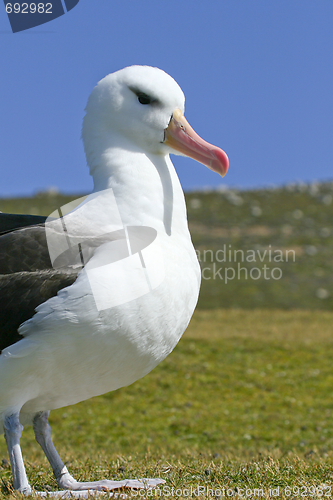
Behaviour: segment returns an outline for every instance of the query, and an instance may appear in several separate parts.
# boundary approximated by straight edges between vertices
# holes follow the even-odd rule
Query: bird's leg
[[[25,494],[31,493],[31,488],[28,481],[23,460],[20,444],[20,439],[23,431],[23,427],[19,421],[19,414],[18,412],[4,418],[4,433],[7,445],[12,470],[13,480],[15,490]]]
[[[36,439],[42,448],[52,468],[59,487],[67,490],[78,491],[94,490],[105,491],[122,488],[131,488],[140,489],[151,488],[166,482],[160,479],[125,480],[119,481],[104,480],[91,482],[78,482],[70,475],[66,467],[59,456],[51,439],[51,428],[48,421],[49,412],[38,412],[33,419],[33,427]]]
[[[77,482],[69,473],[67,468],[62,461],[51,439],[51,428],[48,421],[49,411],[41,412],[36,414],[33,420],[33,427],[36,440],[43,450],[52,468],[55,477],[59,486],[66,489],[74,489]]]

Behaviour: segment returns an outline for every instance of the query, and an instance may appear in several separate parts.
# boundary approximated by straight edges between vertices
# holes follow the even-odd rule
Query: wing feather
[[[0,235],[0,351],[22,339],[17,330],[19,326],[34,315],[36,306],[57,295],[58,291],[74,283],[77,277],[78,270],[73,269],[53,270],[47,246],[44,224],[32,225],[18,228],[14,225],[23,221],[22,219],[14,221],[10,214],[1,214],[0,230],[6,228],[6,232]],[[33,223],[31,217],[25,221]],[[6,222],[6,215],[10,215]]]

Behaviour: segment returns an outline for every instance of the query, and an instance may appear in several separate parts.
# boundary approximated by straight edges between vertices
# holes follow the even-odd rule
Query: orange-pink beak
[[[216,172],[223,176],[227,173],[229,165],[228,157],[223,150],[204,141],[193,129],[187,121],[180,109],[177,108],[174,112],[170,122],[168,126],[165,130],[165,136],[164,143],[173,149],[203,164],[215,172]]]

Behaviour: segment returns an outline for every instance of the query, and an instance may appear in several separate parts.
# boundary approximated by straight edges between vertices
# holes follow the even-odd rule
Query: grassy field
[[[280,499],[285,487],[300,488],[299,495],[307,488],[325,486],[326,497],[330,494],[333,468],[333,402],[332,398],[333,376],[332,364],[333,348],[332,328],[333,313],[323,311],[231,310],[197,311],[188,330],[173,353],[149,375],[131,386],[77,405],[51,412],[54,440],[61,455],[77,478],[160,476],[165,478],[167,487],[179,489],[201,487],[232,489],[235,495],[235,488],[263,489],[263,496],[269,498],[269,489],[278,488]],[[32,429],[28,428],[24,433],[22,445],[29,476],[36,489],[44,489],[48,485],[55,489],[56,485],[44,456],[33,438]],[[11,473],[3,440],[0,446],[2,494],[7,497],[11,489]],[[213,498],[217,496],[203,494],[199,498]]]
[[[156,498],[275,498],[328,498],[333,496],[333,372],[332,368],[333,348],[333,225],[332,221],[333,183],[289,186],[278,189],[251,191],[228,190],[186,194],[191,232],[204,275],[198,308],[188,330],[173,353],[149,375],[131,386],[77,405],[52,412],[50,418],[54,440],[60,454],[76,478],[82,480],[106,478],[163,477],[168,489],[156,493]],[[31,428],[27,428],[21,441],[30,481],[38,490],[57,489],[46,459],[34,440]],[[34,197],[0,201],[0,211],[46,215],[78,196],[64,196],[54,193],[40,193]],[[0,440],[0,498],[12,497],[12,480],[4,439]],[[239,264],[249,272],[255,267],[261,271],[260,279],[246,278],[244,269],[240,278],[228,279]],[[264,279],[263,265],[280,268],[282,275],[280,279]],[[284,260],[274,262],[274,256],[283,254]],[[285,259],[288,250],[296,258]],[[255,260],[246,260],[254,250]]]

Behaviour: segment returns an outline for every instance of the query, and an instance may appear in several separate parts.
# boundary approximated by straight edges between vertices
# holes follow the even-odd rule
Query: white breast
[[[171,234],[167,234],[161,213],[161,208],[157,206],[155,222],[150,211],[146,210],[147,218],[134,209],[132,219],[127,215],[126,223],[138,224],[139,220],[145,225],[155,226],[158,234],[157,240],[164,268],[162,281],[157,287],[142,296],[119,305],[98,310],[86,269],[81,272],[76,282],[39,307],[35,316],[19,328],[25,339],[4,351],[1,357],[0,376],[3,370],[12,387],[6,392],[11,401],[0,401],[0,406],[23,406],[21,413],[23,422],[26,414],[69,405],[132,383],[147,374],[172,351],[188,325],[197,301],[200,283],[200,269],[187,227],[183,194],[172,166],[171,173],[174,195]],[[112,295],[119,285],[119,279],[110,267],[100,274],[100,286],[106,296]],[[90,263],[94,264],[94,258],[105,263],[108,246],[107,242],[97,250]],[[20,387],[19,392],[14,387]]]

